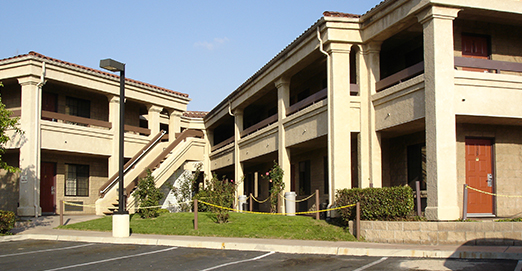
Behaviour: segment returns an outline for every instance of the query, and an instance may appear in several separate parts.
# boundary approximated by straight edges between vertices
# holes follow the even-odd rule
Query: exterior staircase
[[[136,187],[139,180],[147,175],[147,170],[151,170],[154,179],[158,188],[181,166],[187,161],[201,161],[203,158],[205,143],[203,140],[204,133],[200,130],[188,129],[176,135],[176,139],[170,143],[160,141],[165,135],[163,131],[155,137],[124,166],[124,182],[127,209],[131,214],[136,210],[132,207],[137,207],[136,203],[132,194]],[[111,215],[118,207],[118,175],[117,173],[104,184],[100,190],[100,197],[96,202],[96,212],[99,216],[100,214]]]

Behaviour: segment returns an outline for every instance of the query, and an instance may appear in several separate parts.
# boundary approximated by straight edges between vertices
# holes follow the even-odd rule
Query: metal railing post
[[[316,195],[316,212],[317,210],[316,215],[316,220],[320,220],[320,205],[319,201],[320,203],[319,196],[319,189],[316,189],[315,193]]]
[[[417,214],[419,217],[422,216],[421,200],[420,185],[420,181],[416,181],[416,194],[417,200],[416,198],[417,206]]]
[[[467,219],[467,215],[468,199],[468,193],[467,184],[464,184],[463,193],[463,211],[462,220],[466,220]]]
[[[253,210],[253,204],[252,193],[250,193],[249,205],[249,209],[251,213]]]
[[[358,201],[356,204],[356,227],[355,225],[356,231],[356,236],[357,240],[360,240],[360,231],[361,233],[360,224],[360,204]]]
[[[196,199],[194,199],[194,229],[197,230],[198,230],[198,200]]]
[[[63,226],[64,208],[64,201],[62,200],[60,200],[60,226]]]

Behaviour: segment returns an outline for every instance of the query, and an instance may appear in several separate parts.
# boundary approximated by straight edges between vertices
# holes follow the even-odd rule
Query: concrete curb
[[[285,244],[286,240],[274,242],[267,242],[267,240],[249,239],[228,240],[224,238],[220,241],[202,237],[190,237],[164,236],[147,238],[142,235],[134,237],[122,238],[111,237],[107,233],[102,233],[109,236],[101,236],[38,234],[27,234],[17,235],[0,237],[0,242],[27,240],[45,240],[68,241],[123,244],[152,245],[172,246],[194,248],[220,249],[254,251],[308,254],[342,255],[359,256],[394,257],[433,258],[487,259],[507,259],[518,260],[522,258],[522,247],[459,246],[419,246],[348,242],[325,242],[288,240],[289,242]]]

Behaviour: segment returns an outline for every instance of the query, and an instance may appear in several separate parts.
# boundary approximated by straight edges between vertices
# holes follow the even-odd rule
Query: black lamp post
[[[120,96],[119,131],[119,172],[118,176],[119,180],[119,208],[115,214],[129,214],[125,207],[124,182],[124,131],[125,97],[125,64],[119,62],[112,59],[104,59],[100,61],[100,67],[113,72],[120,71]]]

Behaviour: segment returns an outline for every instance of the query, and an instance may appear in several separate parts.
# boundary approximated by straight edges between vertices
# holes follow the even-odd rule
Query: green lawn
[[[198,230],[194,230],[194,226],[193,221],[194,217],[194,213],[166,213],[154,219],[142,219],[137,215],[131,215],[130,227],[132,233],[149,234],[202,236],[226,237],[264,238],[287,239],[316,240],[339,241],[355,241],[356,239],[349,233],[347,229],[334,225],[328,223],[323,220],[318,221],[310,217],[300,216],[286,216],[257,214],[235,213],[230,213],[230,218],[228,223],[222,224],[215,223],[212,218],[210,213],[199,213],[199,217]],[[99,219],[58,227],[64,229],[88,230],[97,231],[111,231],[112,223],[112,217],[105,217]]]

